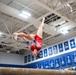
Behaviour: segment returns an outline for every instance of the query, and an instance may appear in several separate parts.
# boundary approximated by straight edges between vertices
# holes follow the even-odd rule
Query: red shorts
[[[38,47],[34,44],[33,43],[30,47],[30,50],[34,51],[34,49],[37,49],[38,52],[42,47],[42,38],[40,37],[36,34],[34,38],[35,38],[35,39],[40,45],[40,47]]]

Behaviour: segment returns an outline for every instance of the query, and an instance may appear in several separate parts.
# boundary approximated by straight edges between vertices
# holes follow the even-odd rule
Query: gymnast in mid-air
[[[42,23],[40,25],[38,29],[36,34],[29,34],[29,32],[25,29],[26,30],[26,34],[25,33],[20,33],[20,32],[17,33],[17,32],[14,33],[14,38],[17,41],[17,38],[20,37],[25,41],[26,44],[29,48],[31,50],[34,57],[38,57],[39,56],[38,51],[42,48],[42,33],[43,33],[44,21],[45,21],[45,18],[42,19]],[[30,45],[30,42],[28,40],[30,40],[33,41],[33,44]],[[27,39],[29,39],[27,40]]]

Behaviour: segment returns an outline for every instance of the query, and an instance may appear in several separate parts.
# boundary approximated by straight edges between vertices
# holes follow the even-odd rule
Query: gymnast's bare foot
[[[43,17],[42,21],[44,24],[45,18],[45,17]]]

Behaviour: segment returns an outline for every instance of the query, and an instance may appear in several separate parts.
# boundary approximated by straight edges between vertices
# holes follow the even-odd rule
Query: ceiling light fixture
[[[31,15],[31,14],[25,11],[22,11],[21,13],[30,17]]]
[[[0,36],[4,33],[0,32]]]
[[[25,18],[27,18],[29,17],[21,13],[18,15]]]
[[[23,12],[19,13],[19,16],[26,18],[30,17],[31,15],[31,14],[25,11],[21,11]]]
[[[66,34],[70,32],[66,30],[62,30],[61,32],[62,34]]]
[[[61,21],[63,22],[59,23],[59,25],[65,24],[67,22],[65,21]]]

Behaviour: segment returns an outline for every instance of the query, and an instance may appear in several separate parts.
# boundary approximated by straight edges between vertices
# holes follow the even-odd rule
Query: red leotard
[[[36,44],[32,44],[30,47],[30,50],[34,51],[34,49],[37,49],[38,52],[42,47],[42,38],[40,37],[36,34],[34,38],[35,38],[35,39],[40,45],[40,47],[37,47]]]

